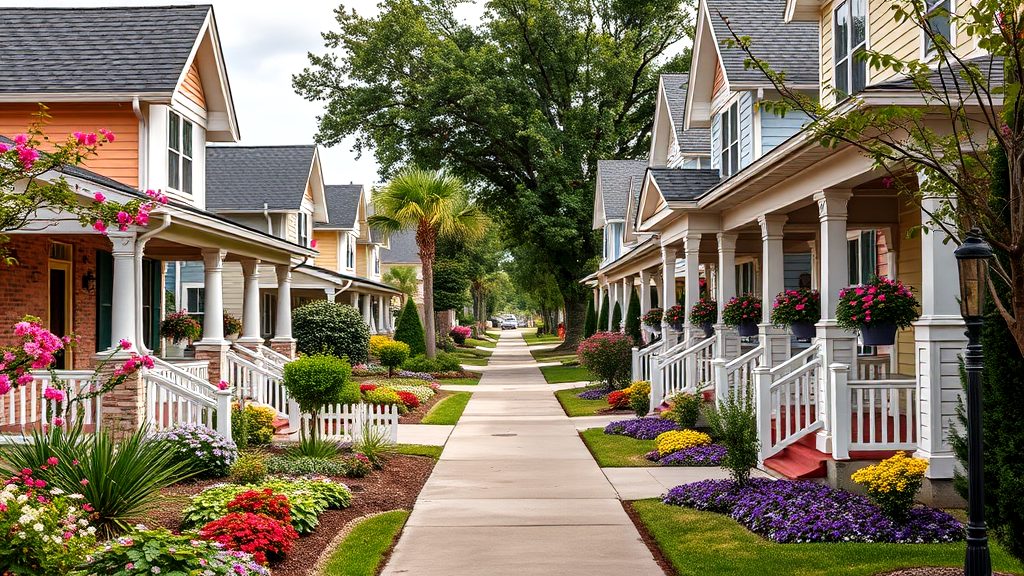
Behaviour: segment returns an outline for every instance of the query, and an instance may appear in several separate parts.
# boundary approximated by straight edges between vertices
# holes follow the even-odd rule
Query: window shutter
[[[711,135],[711,157],[712,169],[716,168],[721,170],[720,155],[721,157],[721,139],[720,135],[721,125],[721,115],[716,115],[712,118]]]
[[[113,258],[111,253],[97,250],[96,255],[96,352],[108,350],[112,347],[112,297],[113,275]]]

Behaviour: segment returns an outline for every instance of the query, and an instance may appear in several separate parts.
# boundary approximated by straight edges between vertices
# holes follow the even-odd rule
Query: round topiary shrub
[[[338,357],[319,354],[310,356],[303,356],[285,365],[284,370],[284,384],[290,395],[299,405],[300,410],[313,416],[310,423],[311,432],[315,435],[316,416],[323,407],[328,405],[357,403],[359,399],[359,385],[351,379],[351,368],[348,362]]]
[[[188,461],[190,469],[200,478],[218,478],[228,476],[232,466],[238,457],[236,444],[220,435],[214,430],[200,424],[182,424],[155,434],[154,440],[167,442],[183,459]]]
[[[297,351],[306,354],[327,354],[339,357],[346,357],[351,364],[365,363],[369,353],[369,329],[358,310],[349,305],[329,302],[325,300],[318,300],[293,310],[293,335],[297,342]]]
[[[388,375],[391,376],[395,368],[399,367],[409,358],[410,352],[410,348],[407,343],[396,341],[392,341],[382,344],[378,349],[378,356],[380,363],[388,368]]]
[[[577,356],[581,365],[610,387],[618,389],[628,383],[631,375],[632,350],[633,342],[631,338],[619,332],[599,332],[580,343],[577,349]]]

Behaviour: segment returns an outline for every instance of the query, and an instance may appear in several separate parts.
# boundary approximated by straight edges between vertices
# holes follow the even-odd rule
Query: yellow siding
[[[903,203],[900,214],[899,230],[900,236],[899,249],[897,261],[897,275],[902,282],[913,289],[915,293],[920,294],[922,275],[921,241],[918,234],[911,238],[907,236],[910,229],[921,224],[921,216],[919,208],[909,203]],[[901,330],[897,337],[897,348],[898,370],[900,374],[915,375],[915,342],[913,328]]]
[[[313,236],[317,243],[317,249],[321,254],[315,258],[315,265],[329,270],[338,271],[338,246],[339,242],[338,238],[339,234],[337,231],[314,231]]]
[[[356,248],[356,274],[364,277],[368,277],[368,256],[367,251],[370,247],[363,244],[358,244]]]
[[[182,93],[190,100],[205,110],[206,106],[205,96],[202,85],[200,75],[194,60],[188,71],[182,84]]]
[[[821,96],[824,105],[829,106],[834,104],[835,99],[831,92],[834,87],[834,54],[832,33],[833,3],[829,2],[822,7],[820,24],[821,28],[820,57],[821,72],[820,76]]]

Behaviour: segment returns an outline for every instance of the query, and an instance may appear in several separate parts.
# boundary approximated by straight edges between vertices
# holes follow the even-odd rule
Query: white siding
[[[753,138],[753,121],[752,96],[750,92],[741,92],[739,98],[739,127],[740,149],[740,158],[739,169],[744,168],[752,163],[754,159]]]
[[[711,134],[711,167],[714,168],[721,169],[720,163],[721,157],[721,115],[715,115],[712,117]]]

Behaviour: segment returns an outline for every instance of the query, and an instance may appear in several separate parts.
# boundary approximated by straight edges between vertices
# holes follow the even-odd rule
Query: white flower
[[[45,529],[44,525],[40,523],[37,523],[33,525],[33,529],[37,532],[41,532]]]

